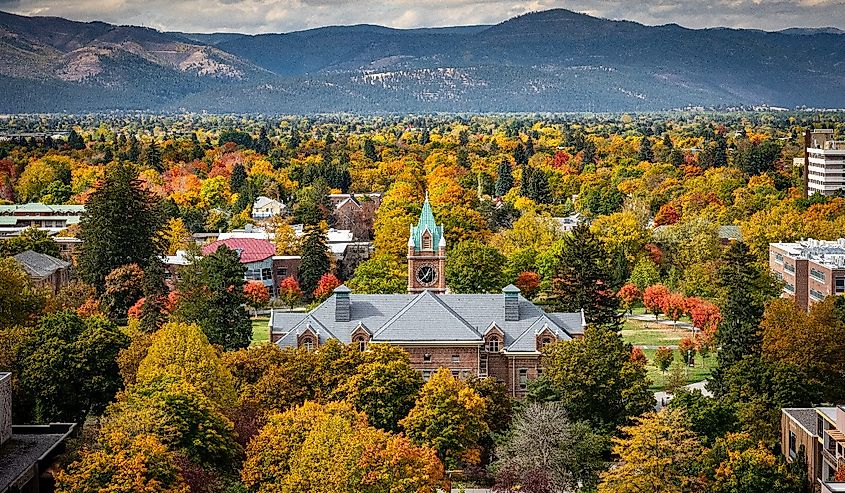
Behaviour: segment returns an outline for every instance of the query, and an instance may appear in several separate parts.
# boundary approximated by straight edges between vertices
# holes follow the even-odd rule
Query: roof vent
[[[343,284],[334,289],[335,303],[335,322],[349,322],[351,318],[351,303],[350,296],[351,290]]]
[[[520,319],[519,308],[519,301],[520,289],[511,284],[502,289],[504,296],[504,303],[505,321],[517,321]]]

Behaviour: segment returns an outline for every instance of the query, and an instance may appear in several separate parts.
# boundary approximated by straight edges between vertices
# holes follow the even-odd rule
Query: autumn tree
[[[503,269],[506,259],[497,249],[476,241],[467,241],[461,243],[450,252],[446,262],[446,275],[449,282],[449,289],[456,293],[495,293],[502,289],[505,284]]]
[[[635,284],[627,283],[621,287],[617,293],[617,295],[620,299],[622,303],[622,307],[627,311],[631,313],[635,303],[642,298],[642,294]]]
[[[547,347],[543,354],[544,368],[543,379],[549,383],[556,399],[560,401],[573,421],[588,421],[596,428],[610,432],[620,425],[627,423],[630,418],[653,408],[654,402],[653,394],[648,390],[649,383],[644,365],[631,359],[631,347],[616,332],[602,328],[588,327],[583,338],[560,342]]]
[[[180,454],[199,466],[222,473],[233,473],[235,462],[241,450],[234,440],[233,424],[221,411],[217,404],[210,399],[193,385],[180,378],[172,376],[160,376],[141,381],[120,394],[115,402],[111,404],[103,418],[101,434],[124,434],[130,438],[148,435],[154,436],[172,451]]]
[[[292,308],[293,308],[295,304],[301,300],[303,293],[296,279],[292,276],[288,276],[280,282],[279,289],[279,297]]]
[[[106,491],[118,493],[132,493],[142,491],[150,493],[189,493],[189,489],[180,473],[173,454],[155,437],[148,435],[142,435],[131,438],[124,435],[116,435],[101,439],[102,447],[98,449],[86,449],[81,452],[79,459],[70,464],[66,469],[58,472],[56,476],[56,492],[61,493],[87,493],[95,491]]]
[[[341,285],[341,281],[332,273],[325,273],[320,278],[314,291],[315,301],[321,302],[330,297],[336,288]]]
[[[646,287],[643,293],[643,303],[646,309],[655,315],[655,320],[657,320],[659,315],[662,311],[664,306],[668,306],[666,301],[670,294],[669,289],[660,284]]]
[[[354,374],[340,387],[339,393],[358,410],[366,414],[371,425],[384,430],[396,432],[400,429],[398,423],[413,408],[419,391],[423,383],[420,373],[410,366],[408,353],[400,348],[378,345],[374,345],[364,357],[364,363],[357,367]]]
[[[110,317],[117,322],[125,322],[128,309],[134,305],[143,295],[142,281],[145,273],[138,264],[128,264],[114,269],[106,276],[103,297],[104,303]]]
[[[485,409],[485,400],[463,382],[453,377],[448,369],[439,368],[422,388],[414,406],[406,417],[399,422],[410,439],[415,443],[431,446],[447,466],[451,468],[460,464],[477,464],[480,460],[480,451],[477,444],[488,430],[488,424],[484,421]]]
[[[162,377],[173,377],[183,379],[195,387],[217,405],[224,407],[232,403],[235,399],[232,376],[221,360],[219,350],[213,347],[198,326],[193,324],[168,323],[153,335],[150,346],[137,371],[137,382],[141,384]]]
[[[522,271],[517,277],[514,283],[525,297],[530,299],[539,289],[541,281],[540,275],[534,272],[526,272]]]
[[[790,493],[802,490],[801,478],[791,472],[783,458],[774,455],[765,444],[754,440],[750,435],[739,433],[731,433],[717,440],[712,449],[708,462],[715,465],[713,483],[711,489],[714,493],[729,493],[741,491],[751,493]]]
[[[656,351],[654,358],[655,366],[663,373],[665,379],[665,373],[669,368],[674,359],[674,352],[672,349],[665,347],[659,347]]]
[[[703,486],[700,477],[700,462],[705,451],[699,437],[687,427],[683,411],[664,409],[657,413],[650,413],[634,419],[636,424],[622,428],[623,438],[613,438],[613,453],[621,459],[619,465],[602,474],[598,490],[601,493],[626,493],[634,491],[651,491],[658,492],[681,491],[699,491]]]
[[[630,278],[630,283],[634,284],[642,293],[647,287],[660,283],[660,274],[654,262],[647,258],[641,258],[634,266]]]
[[[78,266],[81,278],[102,290],[107,275],[117,267],[132,264],[142,265],[152,256],[163,253],[163,247],[158,235],[161,219],[156,207],[154,196],[141,185],[134,167],[127,164],[115,164],[108,167],[104,178],[90,195],[86,204],[86,211],[82,218],[79,237],[82,241],[79,251]]]
[[[266,306],[270,299],[269,289],[260,281],[249,281],[244,286],[244,296],[247,304],[254,309],[257,315],[257,310],[258,310]]]
[[[394,257],[386,255],[377,255],[357,265],[353,278],[346,284],[353,292],[363,294],[393,294],[407,292],[407,268]]]
[[[173,314],[174,319],[181,322],[198,324],[205,333],[212,344],[218,344],[227,349],[235,349],[249,345],[252,334],[252,329],[248,314],[244,308],[246,300],[244,294],[244,266],[240,262],[238,253],[222,245],[213,253],[197,259],[191,264],[180,269],[180,277],[175,286],[179,293],[177,305]]]

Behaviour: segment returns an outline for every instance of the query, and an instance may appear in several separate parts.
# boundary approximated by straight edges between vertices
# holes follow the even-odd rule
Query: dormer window
[[[361,336],[357,336],[354,341],[357,345],[359,351],[362,352],[366,351],[367,347],[367,341],[365,337]]]
[[[312,338],[311,337],[307,337],[302,340],[302,345],[306,350],[310,352],[312,351],[314,347],[314,343]]]
[[[541,347],[545,348],[545,347],[549,345],[553,342],[552,338],[548,337],[543,337],[541,341]]]
[[[500,349],[500,340],[497,336],[493,336],[488,339],[487,344],[487,351],[493,353],[498,353]]]

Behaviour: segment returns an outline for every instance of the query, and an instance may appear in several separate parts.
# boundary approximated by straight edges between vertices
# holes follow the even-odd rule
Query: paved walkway
[[[664,391],[654,392],[655,400],[655,410],[658,411],[664,407],[672,399],[672,395]],[[712,393],[706,389],[707,380],[703,380],[703,381],[691,384],[685,386],[686,389],[693,390],[700,390],[704,396],[712,397]]]
[[[644,315],[636,314],[634,315],[628,315],[627,318],[633,320],[652,323],[656,323],[674,328],[692,330],[694,326],[689,322],[681,321],[675,322],[669,319],[661,318],[656,321],[654,315]]]

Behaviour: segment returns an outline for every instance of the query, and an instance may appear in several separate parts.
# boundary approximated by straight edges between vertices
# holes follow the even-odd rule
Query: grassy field
[[[685,329],[676,329],[670,326],[632,320],[626,320],[621,334],[626,341],[636,346],[676,346],[680,340],[690,335],[690,331]],[[710,371],[716,364],[716,354],[709,354],[706,360],[699,355],[695,355],[695,366],[687,369],[687,383],[695,383],[709,378]],[[652,363],[657,349],[643,349],[649,362],[647,366],[648,375],[652,383],[651,389],[655,391],[664,389],[664,374]],[[681,354],[675,349],[674,354],[675,361],[683,361]]]
[[[252,345],[260,343],[269,341],[269,332],[268,327],[269,317],[261,317],[257,318],[252,318]]]

